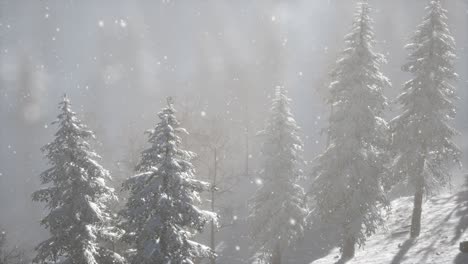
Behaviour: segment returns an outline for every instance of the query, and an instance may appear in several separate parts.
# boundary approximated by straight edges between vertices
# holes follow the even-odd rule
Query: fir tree
[[[460,151],[451,139],[458,133],[448,124],[456,115],[454,103],[456,99],[455,88],[450,83],[458,78],[454,70],[455,48],[455,42],[450,33],[447,23],[447,12],[441,5],[440,1],[430,1],[427,9],[427,13],[412,39],[412,43],[407,45],[410,55],[407,63],[403,66],[403,70],[412,74],[413,78],[404,85],[403,92],[399,95],[398,100],[402,107],[402,114],[390,122],[393,134],[393,146],[397,153],[393,168],[395,179],[406,183],[414,190],[414,204],[411,227],[411,237],[417,237],[420,233],[423,194],[431,191],[435,187],[445,185],[450,177],[450,169],[449,165],[459,161]]]
[[[105,185],[111,178],[108,171],[103,168],[97,161],[100,157],[92,150],[88,141],[95,136],[76,116],[72,111],[69,99],[65,96],[59,105],[60,113],[57,120],[51,123],[59,127],[54,140],[42,149],[52,166],[40,175],[41,181],[46,187],[33,193],[33,200],[46,203],[50,213],[40,222],[50,233],[51,237],[40,243],[36,249],[38,253],[34,260],[35,263],[50,263],[85,264],[124,263],[124,259],[114,252],[102,246],[103,242],[116,236],[114,230],[110,227],[111,215],[106,204],[111,201],[116,200],[113,189]]]
[[[278,87],[272,103],[271,112],[265,128],[260,134],[263,138],[262,153],[263,165],[258,179],[259,187],[252,201],[251,210],[251,218],[253,230],[253,237],[257,245],[258,253],[267,258],[269,263],[280,264],[282,260],[282,253],[288,248],[303,234],[305,227],[305,220],[308,214],[308,209],[305,204],[305,194],[303,188],[296,183],[303,175],[302,168],[304,164],[302,157],[303,144],[298,134],[299,129],[289,107],[290,101],[286,94],[284,88]]]
[[[136,264],[192,264],[196,258],[207,258],[215,254],[208,247],[190,240],[196,233],[201,232],[206,223],[216,219],[216,215],[211,212],[202,210],[195,205],[200,202],[199,192],[210,189],[209,184],[195,179],[195,170],[191,163],[194,153],[182,149],[179,134],[187,132],[179,126],[172,103],[168,100],[168,106],[159,113],[160,121],[153,130],[148,131],[150,147],[142,152],[141,160],[136,167],[138,174],[128,179],[124,185],[126,189],[130,191],[130,196],[123,212],[127,234],[124,238],[134,246],[135,253],[132,257],[132,262]]]
[[[375,43],[371,19],[369,15],[371,10],[367,2],[360,2],[357,8],[351,33],[345,37],[346,47],[342,53],[331,76],[332,81],[329,87],[330,95],[328,102],[331,106],[332,110],[329,121],[328,133],[329,143],[326,150],[317,159],[317,164],[314,169],[315,181],[313,182],[312,193],[315,197],[317,217],[340,232],[341,237],[340,246],[342,253],[342,261],[354,257],[355,245],[361,246],[365,243],[366,237],[374,233],[382,220],[382,211],[380,205],[387,205],[387,201],[381,186],[386,171],[385,167],[386,157],[383,153],[387,143],[387,125],[382,117],[386,103],[386,99],[383,95],[383,90],[391,85],[388,80],[378,69],[384,61],[383,56],[373,51]]]

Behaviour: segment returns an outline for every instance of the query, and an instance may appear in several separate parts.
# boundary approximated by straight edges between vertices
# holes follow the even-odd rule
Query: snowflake
[[[263,184],[263,183],[262,179],[258,178],[255,179],[255,184],[259,186]]]
[[[296,220],[294,218],[290,218],[289,220],[289,224],[292,226],[295,226],[296,224]]]

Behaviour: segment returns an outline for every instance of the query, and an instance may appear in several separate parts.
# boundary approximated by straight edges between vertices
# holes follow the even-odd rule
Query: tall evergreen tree
[[[194,153],[182,149],[179,134],[187,132],[179,126],[172,103],[168,100],[168,106],[159,113],[160,121],[153,130],[148,131],[150,147],[142,152],[141,159],[136,168],[138,174],[128,179],[124,185],[126,189],[130,191],[130,196],[123,212],[127,234],[125,238],[135,247],[135,253],[131,261],[136,264],[192,264],[196,258],[211,257],[214,253],[208,247],[190,240],[194,235],[202,230],[206,223],[217,218],[214,213],[199,209],[196,204],[200,202],[199,192],[210,189],[209,184],[195,179],[195,170],[191,163]]]
[[[406,47],[410,53],[408,61],[403,67],[404,71],[411,73],[414,77],[404,85],[403,92],[398,96],[398,101],[402,106],[402,114],[390,122],[393,134],[393,146],[397,153],[393,168],[395,179],[409,184],[414,190],[414,204],[411,227],[411,237],[417,237],[420,233],[423,194],[430,191],[435,187],[445,184],[450,177],[450,169],[449,165],[459,161],[461,152],[451,139],[458,133],[448,124],[456,115],[454,103],[456,99],[455,88],[450,83],[458,78],[454,70],[455,48],[455,42],[450,33],[447,22],[447,12],[441,5],[440,0],[431,1],[427,7],[427,14],[414,35],[410,44]]]
[[[278,87],[273,100],[270,115],[264,130],[260,133],[263,137],[263,142],[261,153],[263,164],[258,180],[259,187],[252,201],[251,210],[251,218],[253,230],[253,236],[260,254],[268,259],[268,263],[277,264],[282,263],[282,252],[288,248],[303,234],[305,227],[305,220],[308,214],[308,208],[306,207],[304,190],[297,183],[303,175],[302,169],[304,162],[302,158],[303,144],[298,134],[299,129],[289,107],[290,101],[286,94],[284,88]]]
[[[345,38],[346,46],[331,75],[332,81],[329,87],[330,95],[328,102],[332,107],[328,130],[329,143],[326,150],[317,159],[317,164],[314,169],[315,180],[312,187],[312,193],[315,197],[317,217],[340,231],[341,237],[340,247],[342,251],[342,261],[354,257],[355,245],[363,246],[367,236],[373,234],[382,220],[382,211],[380,205],[387,205],[387,200],[381,186],[382,177],[386,174],[384,149],[387,143],[387,125],[383,118],[383,111],[386,105],[386,99],[383,95],[383,89],[390,86],[389,80],[380,72],[379,68],[384,61],[383,56],[374,52],[374,35],[370,16],[371,9],[366,1],[359,3],[354,19],[352,30]]]
[[[41,181],[46,187],[33,193],[33,200],[47,203],[47,207],[50,211],[46,217],[41,221],[42,225],[50,231],[51,237],[40,243],[36,249],[38,253],[34,260],[35,263],[97,264],[112,263],[124,263],[124,259],[117,254],[102,245],[105,240],[113,238],[116,234],[110,226],[111,216],[106,203],[116,200],[113,189],[105,185],[111,178],[108,171],[103,168],[97,161],[100,157],[92,150],[88,142],[89,138],[94,138],[94,134],[77,118],[71,107],[70,100],[65,96],[59,105],[60,113],[57,120],[52,123],[58,126],[58,130],[55,135],[55,139],[42,149],[52,166],[40,175]]]

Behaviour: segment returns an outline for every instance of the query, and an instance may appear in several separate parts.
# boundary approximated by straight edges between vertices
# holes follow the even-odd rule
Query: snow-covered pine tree
[[[456,115],[454,103],[456,99],[455,88],[450,83],[458,78],[454,70],[455,48],[455,42],[450,33],[447,22],[447,12],[438,0],[431,1],[427,7],[427,14],[414,35],[411,43],[406,46],[410,53],[408,61],[403,67],[404,71],[411,73],[414,77],[404,85],[403,92],[399,95],[398,100],[402,107],[402,114],[393,119],[390,124],[393,135],[393,148],[397,154],[393,164],[393,170],[396,181],[405,182],[415,191],[414,204],[411,227],[411,237],[417,237],[420,233],[420,227],[422,208],[422,200],[424,192],[428,193],[435,187],[445,185],[450,177],[450,164],[458,162],[461,153],[458,147],[453,143],[452,138],[458,133],[448,124]]]
[[[40,243],[36,249],[38,253],[33,262],[37,263],[92,264],[119,263],[125,263],[124,259],[116,253],[102,245],[106,240],[115,238],[116,232],[110,225],[112,218],[106,203],[116,200],[113,189],[105,185],[111,178],[108,171],[98,164],[99,157],[91,148],[88,140],[94,138],[94,134],[78,119],[72,110],[70,100],[65,96],[59,105],[60,113],[57,120],[51,123],[59,127],[54,140],[42,148],[51,166],[40,175],[41,181],[46,187],[33,193],[33,200],[46,203],[50,211],[40,223],[50,231],[50,238]]]
[[[206,223],[217,218],[216,214],[196,207],[200,200],[199,192],[210,189],[209,183],[196,180],[194,166],[190,163],[195,154],[181,148],[181,139],[178,134],[186,133],[185,129],[181,128],[175,114],[176,112],[169,97],[167,106],[158,114],[160,121],[153,130],[148,131],[150,147],[142,152],[141,159],[136,168],[138,174],[125,181],[124,187],[131,192],[125,209],[122,211],[126,233],[125,239],[134,246],[134,254],[132,258],[132,263],[139,264],[192,264],[196,258],[210,258],[214,253],[206,246],[195,242],[190,239],[203,229]]]
[[[355,245],[361,246],[365,243],[366,237],[374,233],[382,220],[382,207],[388,204],[381,185],[382,178],[386,174],[384,149],[388,141],[388,127],[383,118],[383,111],[387,103],[382,90],[390,86],[389,80],[378,70],[384,61],[383,56],[374,52],[375,43],[369,4],[365,1],[358,4],[351,33],[345,37],[346,47],[342,53],[331,75],[332,80],[329,89],[330,93],[328,101],[333,110],[330,114],[328,132],[329,144],[324,152],[317,159],[317,164],[314,168],[315,179],[311,191],[315,199],[317,217],[340,231],[341,241],[342,261],[354,257]]]
[[[283,250],[288,248],[303,234],[308,210],[305,200],[305,193],[303,189],[297,182],[304,175],[302,170],[304,163],[302,156],[303,144],[298,134],[299,129],[289,107],[290,101],[284,88],[277,87],[265,129],[260,134],[263,140],[261,155],[263,165],[258,180],[259,187],[252,200],[251,207],[252,236],[256,243],[257,254],[267,258],[268,263],[281,264]]]

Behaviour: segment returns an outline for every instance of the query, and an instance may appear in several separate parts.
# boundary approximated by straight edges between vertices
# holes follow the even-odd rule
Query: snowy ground
[[[468,226],[468,189],[454,194],[446,194],[437,196],[426,201],[423,208],[423,217],[421,235],[417,240],[409,240],[409,226],[412,207],[412,198],[408,197],[397,199],[392,204],[392,210],[385,228],[380,229],[374,236],[370,237],[365,247],[358,250],[355,258],[346,264],[451,264],[468,264],[468,254],[464,254],[459,251],[459,241],[468,240],[468,232],[464,232]],[[337,262],[339,255],[339,251],[335,249],[327,256],[311,263],[316,264],[331,264]]]

